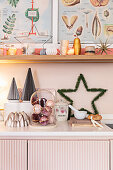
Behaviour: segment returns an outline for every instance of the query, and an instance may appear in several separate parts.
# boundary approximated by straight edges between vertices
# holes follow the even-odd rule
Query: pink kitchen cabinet
[[[110,149],[111,161],[111,170],[113,170],[113,140],[111,140],[110,143]]]
[[[57,139],[51,140],[46,140],[48,139],[42,140],[43,139],[39,140],[29,140],[28,143],[28,170],[109,170],[109,141],[104,140],[106,141],[78,140],[67,140],[69,139],[63,140],[55,140]]]
[[[0,140],[0,170],[27,170],[27,140]]]

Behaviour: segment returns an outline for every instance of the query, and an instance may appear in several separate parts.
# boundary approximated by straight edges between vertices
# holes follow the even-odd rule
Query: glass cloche
[[[31,103],[33,106],[33,112],[31,116],[31,125],[40,126],[55,125],[56,123],[56,121],[54,111],[55,96],[48,90],[44,89],[38,89],[37,91],[32,94],[31,99]]]

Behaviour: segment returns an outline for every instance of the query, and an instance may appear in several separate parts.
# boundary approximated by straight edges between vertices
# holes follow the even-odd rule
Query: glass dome
[[[31,116],[31,125],[40,126],[54,125],[56,122],[54,111],[55,96],[48,90],[42,89],[38,89],[37,91],[32,94],[31,99],[31,103],[33,106],[33,112]]]

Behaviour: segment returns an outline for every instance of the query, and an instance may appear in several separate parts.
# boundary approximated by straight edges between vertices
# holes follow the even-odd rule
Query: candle
[[[13,46],[11,46],[8,50],[8,55],[16,55],[16,53],[17,49]]]
[[[67,53],[67,55],[74,55],[74,48],[70,48]]]

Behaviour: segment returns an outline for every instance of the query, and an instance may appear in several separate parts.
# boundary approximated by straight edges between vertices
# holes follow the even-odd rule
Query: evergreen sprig
[[[19,0],[8,0],[8,2],[11,6],[16,8],[17,4],[18,4]]]
[[[93,88],[89,89],[86,81],[83,74],[80,74],[77,80],[77,82],[74,89],[58,89],[58,90],[57,92],[64,98],[72,105],[73,105],[73,100],[64,93],[68,93],[75,92],[78,90],[81,80],[82,81],[85,88],[87,92],[99,92],[99,94],[95,97],[94,98],[91,102],[91,105],[94,111],[93,115],[94,114],[99,114],[99,112],[95,104],[96,101],[101,97],[102,97],[107,90],[106,89],[98,88]],[[84,108],[79,109],[82,111],[87,111],[88,114],[92,114],[90,111]],[[71,112],[72,111],[69,111],[69,115],[68,119],[70,118]]]
[[[12,32],[15,26],[16,19],[16,15],[14,14],[11,15],[13,16],[9,16],[5,22],[5,24],[3,26],[3,32],[7,34],[12,34]]]

